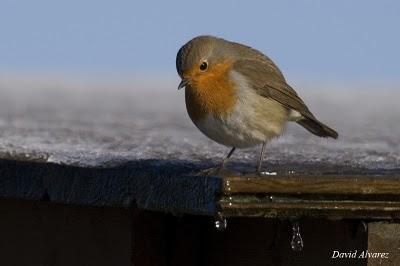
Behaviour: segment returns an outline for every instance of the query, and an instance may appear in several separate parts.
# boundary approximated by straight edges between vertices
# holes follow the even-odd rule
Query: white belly
[[[209,115],[194,124],[207,136],[218,143],[231,147],[244,148],[253,146],[260,143],[265,142],[281,134],[285,123],[288,119],[289,111],[276,101],[258,95],[256,92],[249,88],[242,78],[241,83],[237,92],[238,100],[233,111],[229,114],[224,116],[218,117],[212,114],[207,114]],[[238,81],[238,76],[233,77]],[[232,75],[240,75],[236,73]]]

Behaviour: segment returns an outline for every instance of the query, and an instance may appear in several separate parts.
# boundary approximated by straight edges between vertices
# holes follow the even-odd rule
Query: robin
[[[248,46],[211,36],[199,36],[194,38],[181,47],[177,53],[176,64],[177,71],[182,80],[177,89],[185,88],[185,98],[187,111],[191,119],[200,131],[212,140],[232,148],[217,170],[222,170],[236,148],[246,148],[262,143],[261,153],[258,162],[257,172],[260,176],[266,142],[282,134],[285,124],[290,121],[296,122],[310,132],[320,137],[330,137],[335,139],[339,136],[336,131],[319,121],[310,111],[306,105],[296,92],[286,81],[282,73],[271,59],[259,51]]]

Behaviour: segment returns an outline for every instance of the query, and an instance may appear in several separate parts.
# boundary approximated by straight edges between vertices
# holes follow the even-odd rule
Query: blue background
[[[65,1],[43,0],[8,1],[0,0],[0,73],[18,73],[53,72],[75,74],[105,75],[120,74],[144,74],[163,73],[167,75],[175,75],[175,58],[177,49],[190,38],[200,34],[211,34],[250,45],[266,53],[275,60],[286,74],[298,77],[338,80],[397,80],[400,75],[400,1],[210,1],[206,0],[190,1],[131,1],[71,0]]]

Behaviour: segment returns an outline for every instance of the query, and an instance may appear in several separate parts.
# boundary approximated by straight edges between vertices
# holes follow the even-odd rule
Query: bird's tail
[[[339,138],[338,137],[338,133],[333,129],[327,126],[319,121],[315,118],[311,117],[304,117],[304,118],[296,122],[312,133],[318,136],[323,137],[331,137],[335,139]]]

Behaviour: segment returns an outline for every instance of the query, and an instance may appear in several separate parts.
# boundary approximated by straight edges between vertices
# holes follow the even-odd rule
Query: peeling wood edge
[[[281,218],[288,219],[306,217],[334,219],[370,219],[391,220],[400,218],[400,202],[359,201],[318,201],[282,202],[256,202],[232,201],[224,199],[219,202],[221,211],[225,217],[238,217],[242,216],[251,217]]]
[[[222,194],[227,195],[244,193],[248,194],[267,193],[298,194],[338,194],[353,195],[357,194],[362,195],[400,195],[400,175],[390,176],[335,176],[313,175],[308,176],[304,175],[289,176],[241,177],[234,176],[223,177],[223,183]]]

